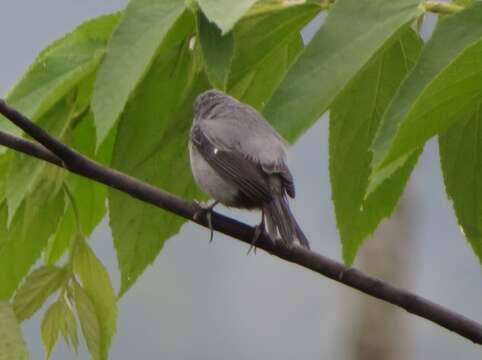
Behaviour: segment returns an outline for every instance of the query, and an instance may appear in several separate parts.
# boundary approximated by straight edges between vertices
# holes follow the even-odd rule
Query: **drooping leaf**
[[[73,197],[79,213],[80,223],[83,235],[89,236],[105,215],[106,209],[106,204],[107,190],[106,186],[74,174],[68,174],[64,181],[65,186],[67,186]],[[80,121],[75,128],[69,135],[69,145],[78,151],[87,156],[103,163],[108,163],[112,147],[107,143],[111,142],[106,140],[95,155],[95,131],[92,114],[89,111]],[[71,202],[67,200],[65,212],[59,225],[54,237],[49,240],[49,244],[45,254],[44,260],[46,264],[54,264],[64,253],[73,239],[77,234],[77,225]]]
[[[98,259],[85,241],[78,240],[76,251],[74,257],[74,270],[79,276],[86,293],[92,302],[100,327],[99,352],[98,359],[107,359],[111,340],[116,330],[117,312],[117,305],[115,293],[110,280],[109,274],[103,265]]]
[[[424,48],[416,65],[404,82],[384,115],[372,147],[374,153],[372,181],[378,183],[392,172],[386,168],[395,169],[403,163],[408,154],[422,147],[429,138],[463,117],[463,113],[473,111],[482,95],[482,64],[480,60],[482,55],[482,3],[477,2],[474,6],[449,17],[439,24]]]
[[[363,71],[359,73],[337,98],[330,110],[330,135],[329,142],[331,187],[337,222],[342,244],[343,258],[346,264],[351,264],[363,240],[374,231],[382,219],[390,215],[395,207],[416,161],[418,154],[397,171],[374,192],[365,198],[370,172],[371,154],[370,147],[382,115],[406,74],[414,64],[421,50],[421,41],[413,31],[408,28],[398,40],[374,59]]]
[[[22,321],[29,318],[43,305],[47,298],[62,286],[65,281],[65,270],[61,268],[52,266],[41,266],[28,275],[23,283],[16,292],[13,303],[13,308],[18,321]]]
[[[6,193],[8,209],[8,222],[9,225],[22,201],[33,191],[45,175],[46,169],[53,169],[54,166],[31,156],[20,153],[12,150],[11,160],[6,183]],[[39,120],[39,125],[51,134],[56,137],[62,138],[70,122],[71,106],[68,99],[63,99]]]
[[[230,31],[239,19],[241,19],[243,16],[256,1],[257,0],[239,0],[235,1],[227,0],[197,0],[202,10],[209,20],[215,23],[221,30],[223,35]]]
[[[45,349],[46,359],[49,359],[56,344],[59,338],[59,335],[62,334],[66,342],[70,346],[76,351],[78,344],[75,317],[63,298],[53,303],[47,310],[42,320],[41,329],[41,336]]]
[[[46,246],[48,239],[56,229],[64,208],[63,194],[53,189],[51,181],[43,180],[32,193],[22,204],[18,210],[9,228],[7,230],[7,208],[5,203],[0,206],[0,233],[3,237],[0,241],[0,299],[8,299],[30,268],[40,256],[42,249]]]
[[[129,103],[119,123],[112,164],[116,168],[172,193],[185,197],[190,197],[197,191],[191,175],[187,152],[187,141],[191,124],[192,108],[195,96],[208,87],[204,74],[199,76],[199,65],[194,61],[195,57],[185,42],[179,46],[163,50],[151,70],[137,90],[136,95]],[[144,270],[157,256],[165,240],[176,233],[185,221],[179,217],[132,198],[111,188],[109,192],[109,209],[110,223],[122,278],[120,294],[124,293]]]
[[[106,44],[119,18],[119,13],[103,16],[85,22],[63,37],[55,41],[39,54],[22,78],[7,95],[6,99],[9,104],[33,120],[37,120],[72,89],[78,82],[95,70],[103,56]],[[0,129],[18,133],[19,129],[4,119],[0,119]]]
[[[480,102],[474,112],[465,115],[439,136],[439,146],[441,163],[447,195],[451,200],[459,223],[466,237],[482,264],[482,146],[482,106]]]
[[[259,110],[263,107],[279,84],[290,67],[303,48],[303,44],[300,34],[301,29],[319,12],[319,7],[308,4],[294,8],[290,8],[270,14],[246,19],[239,22],[233,31],[235,43],[234,55],[228,83],[228,91],[240,100],[253,106]]]
[[[225,35],[221,35],[221,31],[215,24],[210,22],[200,10],[198,13],[198,29],[199,39],[203,55],[207,75],[213,87],[223,90],[225,90],[233,54],[233,37],[231,33]]]
[[[23,338],[20,327],[17,321],[13,310],[7,301],[0,301],[0,360],[28,360],[29,356],[26,344]]]
[[[92,101],[92,108],[94,113],[97,136],[97,145],[101,144],[121,114],[129,97],[149,69],[159,48],[165,39],[169,31],[185,11],[185,5],[183,0],[131,0],[124,11],[124,15],[109,44],[107,55],[101,65],[96,79]]]
[[[81,327],[89,352],[94,360],[98,360],[102,359],[101,350],[101,330],[94,305],[84,289],[75,283],[74,284],[74,297],[77,313]]]
[[[291,68],[264,110],[266,117],[280,132],[287,139],[292,141],[309,128],[327,109],[335,98],[372,57],[394,37],[399,30],[421,13],[419,0],[386,1],[382,0],[337,0],[328,15],[325,22]]]

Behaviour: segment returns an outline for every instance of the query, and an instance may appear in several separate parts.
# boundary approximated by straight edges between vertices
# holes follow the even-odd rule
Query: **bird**
[[[256,109],[219,90],[210,89],[197,96],[193,109],[193,118],[189,142],[189,155],[193,176],[198,186],[214,200],[210,206],[202,206],[201,212],[211,214],[213,208],[219,203],[229,207],[252,210],[261,210],[261,222],[256,228],[251,247],[254,246],[261,232],[266,231],[273,241],[280,241],[289,246],[295,244],[310,249],[310,244],[290,210],[287,197],[295,198],[295,187],[293,177],[287,165],[287,144],[277,131],[272,127]],[[208,220],[210,226],[212,239],[212,226],[210,216]]]

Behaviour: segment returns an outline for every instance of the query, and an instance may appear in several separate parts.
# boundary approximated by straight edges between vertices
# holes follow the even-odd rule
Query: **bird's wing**
[[[286,148],[284,141],[276,131],[253,109],[247,106],[235,103],[219,109],[213,118],[205,120],[200,124],[206,137],[216,144],[217,148],[240,154],[244,157],[250,160],[255,164],[259,164],[266,175],[276,175],[280,177],[282,181],[284,189],[289,196],[295,198],[295,189],[292,175],[287,165]],[[242,134],[251,134],[243,138]]]
[[[227,149],[206,135],[199,123],[192,127],[191,138],[192,142],[202,156],[219,175],[238,186],[240,191],[251,201],[256,204],[261,204],[271,200],[271,195],[267,180],[266,174],[262,171],[261,166],[250,159],[242,155],[240,152]]]

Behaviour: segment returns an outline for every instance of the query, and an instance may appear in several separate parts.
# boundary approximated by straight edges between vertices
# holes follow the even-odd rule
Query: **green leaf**
[[[55,41],[39,54],[22,78],[9,93],[6,99],[9,104],[33,120],[37,120],[72,89],[78,82],[95,70],[103,56],[105,46],[119,18],[119,14],[111,14],[90,20],[77,27],[74,31]],[[0,129],[11,131],[18,133],[18,128],[2,120],[0,124]]]
[[[74,282],[74,297],[77,313],[81,327],[89,352],[94,360],[98,360],[102,359],[101,350],[101,329],[94,305],[84,289]]]
[[[252,106],[260,111],[268,101],[298,54],[303,50],[303,42],[300,35],[295,34],[288,37],[289,42],[285,43],[282,47],[278,47],[268,54],[259,65],[255,67],[243,78],[227,91],[241,101]]]
[[[28,275],[24,282],[16,292],[13,303],[13,308],[18,321],[22,321],[29,318],[43,305],[47,298],[60,288],[65,283],[65,270],[61,268],[52,266],[41,266]]]
[[[403,158],[415,150],[421,148],[430,137],[445,129],[463,116],[464,113],[473,111],[482,95],[482,63],[480,59],[482,55],[482,3],[477,2],[474,6],[449,17],[438,25],[433,35],[425,46],[417,63],[400,88],[383,117],[382,122],[373,144],[373,165],[372,182],[380,182],[380,178],[388,177],[391,172],[384,170],[390,166],[394,169],[404,163]]]
[[[43,255],[43,260],[46,265],[53,265],[60,259],[67,249],[72,242],[74,237],[75,237],[77,228],[76,229],[75,217],[72,209],[70,205],[66,204],[66,209],[59,223],[54,235],[49,239],[48,243]]]
[[[184,0],[131,0],[127,5],[124,15],[109,44],[107,54],[99,70],[94,87],[94,93],[92,99],[92,107],[94,114],[97,133],[97,145],[101,144],[121,114],[129,97],[151,66],[157,52],[170,30],[181,16],[185,9]]]
[[[223,35],[230,31],[239,19],[241,19],[243,16],[256,1],[257,0],[239,0],[235,1],[229,0],[197,0],[197,1],[203,12],[209,20],[215,23],[221,30]]]
[[[64,182],[72,194],[79,212],[80,222],[83,235],[89,236],[105,215],[106,211],[106,204],[107,190],[105,185],[98,183],[86,178],[71,173],[65,178]],[[89,111],[80,121],[75,128],[69,135],[69,145],[83,154],[103,163],[108,163],[112,148],[106,140],[95,155],[95,129],[93,123],[93,115]],[[77,234],[77,227],[73,210],[70,201],[67,201],[65,212],[59,225],[54,237],[49,240],[49,244],[44,257],[45,264],[54,264],[64,253],[73,239]]]
[[[10,158],[12,157],[5,155],[7,154],[0,154],[0,174],[5,174],[7,173],[10,165]],[[7,178],[6,176],[2,176],[0,175],[0,203],[4,202],[5,196],[5,190]]]
[[[80,277],[82,284],[94,307],[96,315],[100,325],[99,354],[99,359],[107,359],[111,340],[116,330],[117,312],[117,305],[115,293],[110,280],[108,272],[92,251],[85,241],[78,240],[77,248],[73,259],[74,265],[74,270]]]
[[[458,122],[439,135],[439,147],[442,170],[447,194],[451,201],[462,230],[477,256],[482,264],[482,194],[480,190],[482,185],[482,105],[480,101],[474,112],[461,116]]]
[[[372,142],[382,115],[406,74],[414,64],[420,52],[422,45],[421,41],[412,30],[407,30],[392,46],[381,53],[364,70],[359,73],[337,98],[330,110],[329,162],[332,194],[337,222],[343,248],[343,258],[346,264],[351,264],[364,239],[374,231],[382,219],[390,215],[394,209],[404,188],[418,156],[414,157],[396,172],[375,191],[365,198],[370,170],[372,154],[369,148]]]
[[[337,0],[328,15],[325,22],[291,68],[267,105],[264,112],[267,118],[280,132],[285,138],[291,141],[295,139],[310,127],[327,109],[339,93],[346,87],[348,83],[376,53],[380,51],[397,33],[402,28],[421,13],[419,0],[388,1],[384,0]]]
[[[305,5],[290,8],[267,15],[250,18],[239,22],[233,32],[235,40],[235,55],[233,59],[228,85],[229,92],[242,101],[251,105],[258,109],[263,107],[281,81],[288,70],[303,48],[303,44],[300,34],[301,29],[319,12],[319,7],[311,5]]]
[[[473,4],[475,0],[453,0],[452,3],[458,5],[465,7],[467,7]]]
[[[199,65],[194,60],[195,56],[188,47],[186,41],[177,47],[164,50],[136,92],[136,96],[130,101],[119,123],[112,163],[114,167],[162,189],[183,197],[191,197],[198,192],[192,178],[187,153],[187,142],[192,119],[192,108],[195,96],[209,86],[204,75],[199,75]],[[165,240],[176,233],[185,221],[179,217],[132,198],[111,188],[109,194],[109,213],[112,232],[122,279],[120,294],[124,293],[159,253]]]
[[[106,205],[107,189],[105,185],[98,183],[86,178],[72,174],[65,180],[67,185],[71,191],[79,211],[80,220],[83,234],[88,237],[105,215],[106,211]],[[95,154],[95,131],[92,112],[89,112],[75,129],[72,135],[71,145],[77,150],[85,155],[98,161],[105,163],[106,158],[110,157],[113,148],[104,145],[100,147],[99,151]]]
[[[74,348],[74,351],[76,351],[78,344],[75,319],[72,312],[64,300],[62,299],[55,302],[49,307],[44,316],[41,325],[41,335],[45,350],[45,355],[46,359],[49,359],[60,335],[61,333],[68,345]]]
[[[40,161],[36,158],[11,150],[12,154],[6,184],[6,194],[8,207],[9,211],[8,216],[8,225],[10,223],[23,200],[34,190],[39,182],[45,175],[46,169],[52,169],[55,167],[44,161]],[[70,114],[71,110],[71,106],[66,98],[65,99],[61,101],[39,120],[39,126],[40,126],[54,136],[61,138],[64,134],[70,123],[71,118]]]
[[[2,237],[0,244],[0,299],[8,299],[30,268],[40,256],[42,249],[46,246],[48,239],[56,229],[64,208],[64,203],[62,194],[52,188],[52,182],[44,179],[34,191],[22,204],[16,214],[9,228],[7,230],[7,211],[6,204],[0,205],[0,233]]]
[[[225,90],[232,59],[234,46],[232,33],[222,36],[221,32],[217,26],[209,21],[200,10],[198,13],[198,33],[205,64],[206,72],[211,83],[215,87],[222,90]]]
[[[23,338],[20,327],[15,317],[13,310],[8,302],[4,301],[0,301],[0,360],[28,360],[29,356],[26,344]]]

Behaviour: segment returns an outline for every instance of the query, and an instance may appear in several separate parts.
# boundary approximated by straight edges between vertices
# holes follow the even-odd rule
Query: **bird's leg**
[[[264,211],[262,208],[261,213],[261,222],[257,225],[256,225],[252,241],[247,253],[248,256],[249,254],[254,247],[254,253],[256,253],[256,246],[255,246],[257,241],[261,235],[265,230],[265,218]]]
[[[212,204],[208,205],[202,203],[197,201],[194,202],[199,206],[199,210],[194,214],[193,219],[196,221],[200,220],[203,216],[206,216],[206,220],[207,219],[210,232],[210,238],[209,242],[211,243],[213,240],[212,213],[213,209],[219,202],[215,200]]]

